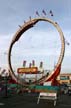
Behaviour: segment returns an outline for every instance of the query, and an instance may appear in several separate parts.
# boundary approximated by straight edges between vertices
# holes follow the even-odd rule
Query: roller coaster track
[[[60,68],[64,57],[65,49],[65,41],[63,33],[61,29],[58,24],[58,23],[55,22],[50,19],[46,18],[41,17],[43,18],[38,18],[32,19],[27,22],[21,26],[20,26],[19,30],[14,34],[16,35],[14,35],[9,47],[8,54],[8,63],[10,71],[10,74],[15,81],[23,85],[25,85],[25,83],[22,84],[21,79],[18,79],[18,78],[15,74],[12,67],[11,62],[11,54],[12,48],[15,43],[16,42],[17,42],[23,33],[27,30],[33,27],[34,27],[34,25],[40,21],[45,21],[51,23],[57,30],[59,34],[61,41],[61,50],[60,55],[58,59],[58,61],[55,68],[49,75],[49,76],[46,75],[38,80],[36,81],[40,84],[41,83],[47,82],[45,81],[50,81],[54,78],[55,78],[59,75],[60,71]],[[33,84],[35,83],[37,82],[33,82]]]

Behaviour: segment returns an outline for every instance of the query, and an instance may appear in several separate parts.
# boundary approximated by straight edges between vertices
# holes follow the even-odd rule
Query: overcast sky
[[[62,72],[71,72],[71,43],[71,6],[71,0],[0,0],[0,67],[7,67],[7,54],[9,47],[11,41],[14,35],[19,28],[18,24],[19,25],[23,25],[24,23],[24,21],[28,21],[30,15],[32,18],[39,17],[36,15],[36,11],[38,11],[41,18],[43,15],[42,10],[44,9],[47,15],[44,17],[47,17],[57,22],[60,26],[63,32],[65,38],[70,44],[70,45],[65,44],[65,54],[64,59],[62,65]],[[57,61],[60,53],[60,48],[61,43],[59,35],[55,28],[50,24],[48,23],[43,22],[36,24],[35,27],[25,32],[18,42],[14,45],[12,53],[12,63],[14,66],[15,67],[22,66],[22,64],[23,60],[27,60],[29,64],[33,59],[36,61],[36,65],[39,65],[39,62],[42,61],[44,62],[44,67],[47,69],[52,69],[54,65]],[[53,18],[51,15],[50,17],[49,11],[52,10],[54,15]]]

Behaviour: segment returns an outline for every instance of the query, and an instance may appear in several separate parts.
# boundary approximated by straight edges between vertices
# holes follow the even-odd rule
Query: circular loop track
[[[43,82],[48,81],[54,78],[55,77],[57,77],[59,73],[59,71],[58,71],[60,67],[64,56],[65,48],[65,41],[63,33],[61,29],[57,23],[47,18],[34,18],[36,19],[32,19],[27,22],[19,28],[19,29],[14,36],[10,44],[8,54],[8,63],[10,71],[10,74],[15,81],[21,84],[22,84],[21,79],[18,79],[13,70],[11,63],[11,54],[12,48],[16,41],[18,41],[22,34],[27,30],[33,27],[34,27],[34,25],[40,21],[45,21],[50,23],[56,28],[59,33],[59,34],[61,41],[61,50],[60,55],[58,59],[58,61],[54,70],[55,71],[50,72],[52,73],[48,75],[50,76],[45,75],[47,76],[43,77],[36,82],[41,83],[45,83]],[[23,85],[25,85],[24,82]],[[35,83],[34,81],[33,83]]]

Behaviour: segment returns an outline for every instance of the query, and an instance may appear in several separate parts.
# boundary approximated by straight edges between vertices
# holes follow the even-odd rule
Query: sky
[[[71,8],[70,3],[71,5],[71,0],[0,0],[0,67],[4,67],[2,68],[8,67],[8,61],[7,59],[9,46],[12,39],[14,35],[19,28],[18,24],[19,25],[23,25],[24,23],[24,21],[28,21],[30,16],[32,17],[30,18],[37,18],[36,12],[37,10],[40,16],[38,17],[43,17],[44,15],[42,12],[43,8],[44,9],[47,15],[45,17],[50,19],[58,23],[62,30],[66,41],[70,43],[69,44],[68,46],[65,42],[65,53],[64,58],[62,64],[61,72],[71,72],[71,42]],[[35,26],[24,33],[19,40],[13,47],[12,52],[12,62],[13,68],[23,67],[22,66],[23,60],[26,60],[27,62],[27,67],[31,61],[34,60],[36,61],[36,65],[39,66],[40,61],[43,61],[45,70],[46,69],[48,69],[52,70],[57,62],[60,53],[61,47],[61,41],[58,33],[54,26],[48,23],[44,22],[40,22],[35,25]],[[53,14],[53,16],[50,15],[50,10],[52,10]]]

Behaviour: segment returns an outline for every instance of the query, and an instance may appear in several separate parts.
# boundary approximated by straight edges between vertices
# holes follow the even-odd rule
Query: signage
[[[38,72],[38,68],[36,67],[28,67],[26,68],[18,68],[17,72],[20,74],[21,73],[22,73],[25,74],[23,73],[28,74],[36,74]]]

